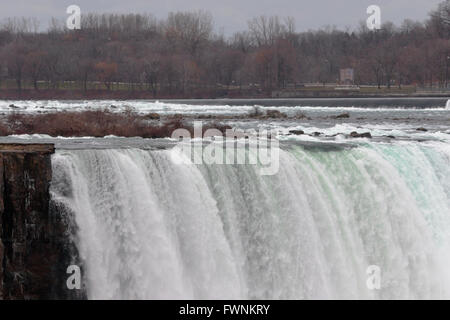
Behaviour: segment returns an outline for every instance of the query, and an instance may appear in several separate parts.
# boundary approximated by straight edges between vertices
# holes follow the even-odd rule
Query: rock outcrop
[[[66,289],[66,268],[71,259],[70,252],[71,243],[67,233],[67,228],[58,213],[49,210],[50,202],[49,188],[52,176],[51,155],[54,151],[54,146],[50,144],[0,144],[0,272],[0,299],[60,299],[71,298],[74,294]]]
[[[371,133],[369,132],[359,133],[355,131],[350,133],[350,137],[355,138],[367,138],[371,139],[372,137]]]
[[[348,113],[342,113],[342,114],[335,116],[334,119],[346,119],[350,118],[350,114]]]
[[[289,133],[295,135],[303,135],[305,132],[302,130],[290,130]]]

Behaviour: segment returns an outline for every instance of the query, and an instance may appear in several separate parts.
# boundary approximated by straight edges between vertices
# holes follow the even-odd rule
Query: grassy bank
[[[87,90],[82,89],[78,82],[65,82],[57,88],[49,88],[46,84],[40,83],[38,91],[30,84],[26,84],[21,91],[17,90],[12,83],[3,83],[0,92],[0,99],[8,100],[49,100],[53,99],[66,100],[109,99],[123,100],[130,99],[217,99],[224,98],[235,99],[282,98],[317,98],[382,97],[447,96],[448,92],[419,91],[413,86],[391,87],[392,88],[383,87],[379,88],[371,86],[363,86],[356,90],[343,90],[338,87],[332,86],[310,86],[299,88],[290,88],[278,90],[268,91],[261,90],[256,87],[245,87],[213,88],[203,87],[193,88],[183,91],[166,92],[160,91],[154,92],[143,86],[136,85],[132,87],[128,84],[118,83],[108,90],[101,84],[90,84]]]

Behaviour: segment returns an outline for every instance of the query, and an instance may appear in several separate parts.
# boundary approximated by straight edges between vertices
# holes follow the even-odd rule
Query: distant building
[[[340,72],[340,84],[349,85],[353,84],[354,82],[354,69],[350,68],[345,68],[347,69],[341,69]]]

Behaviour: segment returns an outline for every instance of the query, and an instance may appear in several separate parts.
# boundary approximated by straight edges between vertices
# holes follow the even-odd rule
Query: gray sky
[[[245,29],[250,18],[261,15],[293,16],[296,21],[297,31],[320,28],[330,24],[342,29],[347,27],[354,28],[361,22],[367,20],[366,9],[371,4],[380,5],[382,14],[382,22],[389,21],[399,24],[406,18],[423,21],[431,10],[435,9],[442,0],[280,0],[276,1],[272,0],[11,0],[0,0],[0,21],[7,17],[37,17],[41,22],[41,26],[46,28],[51,16],[64,20],[69,16],[65,13],[67,6],[74,4],[79,5],[83,13],[92,12],[102,13],[106,12],[123,13],[150,13],[159,18],[164,18],[170,11],[203,10],[211,12],[216,23],[217,31],[223,31],[226,35]]]

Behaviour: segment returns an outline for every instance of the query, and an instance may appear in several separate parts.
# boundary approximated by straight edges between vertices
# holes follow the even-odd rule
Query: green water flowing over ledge
[[[450,144],[437,141],[427,143],[409,142],[386,143],[360,142],[358,147],[339,150],[324,150],[292,145],[282,149],[280,156],[280,171],[274,176],[260,176],[255,165],[177,165],[171,162],[171,150],[152,151],[136,149],[80,150],[60,150],[53,158],[52,197],[72,210],[78,227],[77,243],[86,271],[88,298],[176,298],[213,299],[220,298],[285,299],[339,298],[385,299],[392,298],[450,298],[449,250],[450,214]],[[369,290],[366,285],[367,277],[366,270],[372,264],[381,268],[382,281],[380,290]]]

